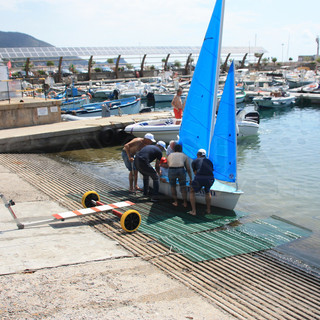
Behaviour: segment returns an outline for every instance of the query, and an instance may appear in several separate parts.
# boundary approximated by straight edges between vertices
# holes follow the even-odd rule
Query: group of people
[[[206,157],[206,152],[203,148],[198,150],[196,159],[192,161],[191,166],[194,176],[192,176],[188,158],[183,152],[182,145],[175,141],[171,141],[167,149],[165,142],[161,141],[156,142],[152,133],[148,133],[142,138],[135,138],[123,146],[122,157],[126,166],[129,171],[129,192],[143,191],[144,196],[149,196],[149,178],[153,179],[153,192],[151,198],[153,202],[159,201],[159,190],[160,180],[164,182],[169,182],[173,201],[172,206],[178,206],[177,191],[177,180],[179,183],[184,207],[187,208],[187,190],[186,186],[187,182],[186,174],[188,174],[190,181],[190,191],[191,215],[196,215],[196,203],[195,194],[204,188],[206,201],[206,212],[210,214],[211,200],[210,189],[214,181],[213,166],[212,162]],[[138,171],[143,175],[143,189],[138,188]],[[162,156],[164,151],[166,151],[166,157]],[[150,165],[155,161],[155,166]]]

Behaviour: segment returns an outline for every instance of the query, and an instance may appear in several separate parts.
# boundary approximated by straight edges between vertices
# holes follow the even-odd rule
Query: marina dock
[[[170,112],[151,112],[131,115],[115,116],[97,119],[83,118],[83,120],[71,121],[63,121],[49,124],[8,129],[0,130],[0,153],[27,152],[60,151],[78,147],[86,148],[93,147],[99,147],[110,145],[123,139],[123,134],[127,135],[122,131],[126,126],[135,122],[154,119],[164,118],[172,116]]]

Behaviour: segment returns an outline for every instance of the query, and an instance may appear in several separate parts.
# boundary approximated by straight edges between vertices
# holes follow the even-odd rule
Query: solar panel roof
[[[83,56],[109,56],[120,55],[118,54],[129,56],[127,55],[160,54],[199,54],[201,48],[197,46],[159,46],[149,47],[145,47],[36,47],[14,48],[0,48],[0,57],[4,59],[19,58],[57,57]],[[229,53],[237,55],[243,55],[246,53],[264,53],[268,51],[261,47],[222,47],[222,53],[224,55]]]

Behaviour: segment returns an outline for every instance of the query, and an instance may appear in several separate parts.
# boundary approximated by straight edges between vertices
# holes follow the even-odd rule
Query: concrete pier
[[[129,115],[115,116],[97,119],[83,118],[83,120],[71,121],[66,121],[50,124],[9,129],[0,130],[0,153],[27,152],[40,152],[44,151],[49,152],[66,150],[77,147],[87,148],[108,145],[116,142],[117,135],[128,125],[137,122],[141,121],[171,117],[173,113],[164,111],[162,112],[153,112]]]

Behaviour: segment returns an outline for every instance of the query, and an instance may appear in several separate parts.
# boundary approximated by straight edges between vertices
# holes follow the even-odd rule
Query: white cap
[[[162,147],[162,149],[163,147],[166,152],[166,145],[164,141],[158,141],[157,144],[158,145]]]
[[[144,137],[146,139],[148,139],[152,141],[152,142],[156,142],[155,138],[154,140],[154,135],[150,133],[146,133]]]
[[[199,149],[197,153],[201,155],[202,156],[206,156],[206,150],[204,149]]]

